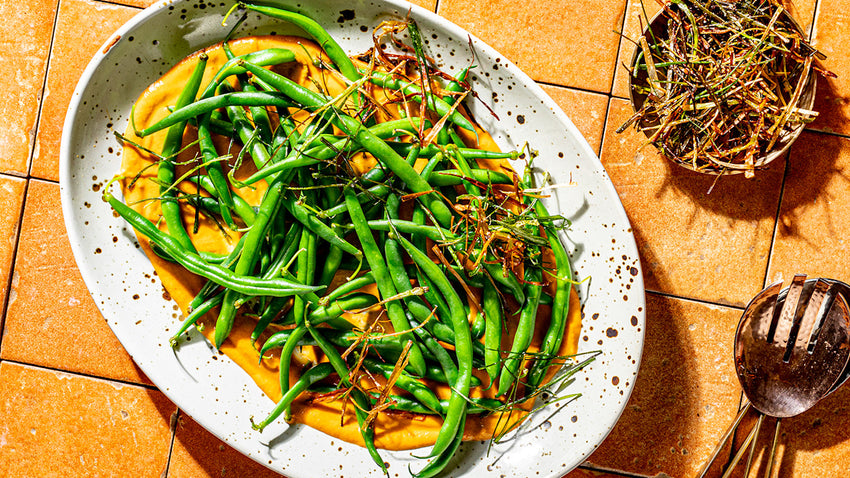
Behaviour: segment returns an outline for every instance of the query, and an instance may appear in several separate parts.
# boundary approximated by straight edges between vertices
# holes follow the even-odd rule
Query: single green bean
[[[526,267],[526,301],[521,310],[519,320],[515,331],[514,338],[511,348],[500,370],[497,395],[506,394],[520,378],[519,370],[532,339],[542,287],[540,284],[541,274],[539,267]]]
[[[177,109],[172,113],[150,126],[135,132],[140,137],[144,137],[174,125],[213,111],[217,109],[232,106],[272,106],[287,107],[294,106],[288,98],[278,93],[256,92],[233,92],[214,96],[209,98],[202,99]]]
[[[279,19],[289,22],[299,27],[312,37],[327,54],[330,59],[348,80],[353,81],[360,79],[360,74],[347,54],[322,26],[313,19],[295,12],[269,6],[255,4],[244,0],[242,4],[248,9]]]
[[[451,321],[455,339],[455,349],[458,362],[458,374],[451,393],[450,404],[446,411],[445,419],[439,432],[430,456],[437,456],[443,453],[451,446],[466,415],[466,398],[469,392],[472,373],[472,344],[467,317],[464,312],[463,302],[446,277],[424,252],[418,249],[402,236],[395,237],[413,260],[433,282],[447,302],[451,313]]]
[[[311,385],[326,378],[334,371],[334,367],[330,364],[325,362],[317,365],[304,372],[296,383],[292,387],[287,389],[270,414],[261,422],[257,424],[252,424],[253,429],[261,431],[280,416],[291,404],[295,399]]]
[[[503,319],[501,301],[496,287],[489,280],[485,280],[483,285],[482,300],[482,306],[485,317],[484,354],[485,369],[492,383],[497,377],[500,366],[501,356],[502,321]]]
[[[485,185],[494,184],[504,184],[508,185],[513,183],[511,178],[506,174],[496,171],[485,169],[471,169],[471,176],[465,176],[460,170],[449,170],[437,171],[432,174],[428,180],[431,185],[439,187],[454,186],[462,184],[464,179],[470,179]]]
[[[540,385],[555,355],[560,348],[563,339],[570,306],[570,296],[572,285],[572,273],[568,255],[554,228],[548,227],[545,230],[552,250],[555,257],[556,267],[556,291],[552,306],[552,312],[549,327],[541,343],[539,351],[539,357],[532,366],[527,382],[532,388]],[[548,216],[548,212],[541,202],[537,200],[535,207],[538,214],[544,217]]]
[[[207,263],[196,254],[186,250],[175,240],[161,231],[146,218],[110,194],[105,192],[104,198],[118,214],[124,218],[135,229],[156,243],[180,264],[190,272],[206,278],[222,286],[241,294],[252,296],[271,296],[276,297],[298,295],[311,293],[322,288],[317,286],[308,286],[283,278],[264,280],[236,275],[223,265]]]
[[[176,347],[180,336],[196,323],[198,319],[221,303],[224,293],[220,293],[205,301],[200,305],[192,310],[182,323],[180,328],[169,340],[169,342],[172,347]]]
[[[333,290],[329,292],[317,302],[321,305],[325,305],[341,297],[365,286],[375,283],[375,279],[371,272],[368,272],[356,278],[350,279]]]
[[[198,252],[184,226],[177,197],[177,189],[174,185],[175,177],[175,168],[174,157],[181,149],[183,136],[186,126],[186,120],[173,122],[168,129],[163,145],[162,158],[158,163],[157,180],[160,185],[160,203],[162,214],[169,232],[184,248],[192,252]],[[175,106],[179,109],[192,103],[200,87],[208,58],[206,54],[201,54],[198,58],[198,62],[184,88],[178,97]]]
[[[396,295],[397,291],[391,279],[386,263],[379,247],[368,225],[362,209],[356,197],[355,191],[350,188],[346,188],[343,193],[355,231],[363,249],[363,254],[370,266],[382,299],[386,300]],[[404,313],[402,305],[397,301],[390,301],[384,305],[389,318],[395,330],[403,340],[411,340],[413,344],[410,349],[409,365],[415,375],[421,376],[425,370],[425,362],[420,349],[411,331],[411,327]]]

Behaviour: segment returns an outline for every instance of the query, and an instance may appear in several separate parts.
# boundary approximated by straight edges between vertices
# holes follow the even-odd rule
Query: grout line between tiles
[[[603,96],[613,96],[609,93],[603,91],[599,91],[575,86],[569,86],[561,84],[537,80],[533,80],[539,85],[547,86],[565,89],[568,89],[576,91],[581,92]]]
[[[762,288],[767,287],[768,283],[768,275],[773,257],[773,250],[775,245],[778,232],[782,202],[784,198],[786,184],[790,168],[791,153],[792,147],[785,155],[785,164],[779,197],[774,218],[774,226],[768,251],[768,258],[764,272]]]
[[[811,128],[804,128],[804,132],[819,134],[836,137],[845,138],[845,139],[850,138],[850,134],[839,133],[837,132],[817,129]]]
[[[166,467],[164,471],[161,475],[161,478],[168,478],[170,469],[170,465],[173,454],[173,450],[174,444],[176,437],[176,432],[180,417],[181,411],[178,407],[172,416],[170,421],[169,426],[171,433],[171,439],[169,445],[167,456]]]
[[[648,289],[645,289],[645,293],[650,293],[661,297],[681,300],[714,307],[722,307],[730,309],[743,311],[746,307],[742,305],[736,305],[702,299],[691,297],[683,296],[665,292]]]
[[[130,5],[122,3],[117,1],[103,0],[93,0],[96,2],[94,3],[99,3],[117,6],[125,7],[140,10],[142,10],[146,7],[141,7],[134,5]]]
[[[821,0],[815,0],[815,3],[811,20],[811,24],[809,28],[809,42],[813,42],[815,38],[816,32],[817,34],[816,24],[820,11],[821,4]]]
[[[612,96],[616,80],[616,73],[618,66],[619,57],[625,37],[624,36],[629,8],[629,0],[622,0],[623,4],[623,14],[619,32],[619,39],[616,52],[614,58],[614,67],[611,80],[608,91],[608,95]]]
[[[14,237],[14,243],[11,256],[12,260],[10,264],[9,274],[6,285],[6,292],[0,300],[2,300],[2,316],[0,316],[0,354],[2,354],[2,345],[5,329],[5,320],[7,315],[9,304],[9,298],[12,292],[14,275],[16,267],[17,257],[20,244],[20,238],[23,222],[24,214],[30,183],[29,179],[25,179],[25,183],[21,203],[20,210],[18,216],[17,225]]]
[[[77,376],[83,378],[87,378],[95,380],[99,380],[113,383],[123,385],[140,387],[152,391],[156,391],[163,394],[155,385],[135,382],[119,379],[110,378],[92,374],[75,371],[66,370],[58,368],[10,359],[6,359],[2,362],[9,364],[13,364],[21,366],[35,368],[46,371]]]
[[[601,467],[598,467],[592,464],[588,465],[582,464],[577,468],[594,472],[602,472],[613,475],[626,478],[651,478],[647,475],[644,475],[620,470]]]
[[[608,91],[606,95],[608,98],[607,106],[603,123],[602,133],[600,140],[597,156],[601,159],[601,154],[604,143],[606,139],[608,128],[608,124],[610,116],[614,87],[617,77],[616,73],[620,51],[624,40],[625,39],[621,36],[618,43],[616,53],[614,57],[614,68]],[[621,32],[625,31],[626,19],[628,12],[628,0],[623,0],[623,15],[620,27]]]
[[[34,132],[29,147],[29,152],[27,160],[26,177],[31,175],[33,161],[35,154],[42,115],[45,96],[52,57],[58,24],[59,13],[61,6],[61,0],[56,0],[56,9],[54,15],[50,41],[48,49],[48,53],[45,65],[43,82],[41,88],[38,103]]]

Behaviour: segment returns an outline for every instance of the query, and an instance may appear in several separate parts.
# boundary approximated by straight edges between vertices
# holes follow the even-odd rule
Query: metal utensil
[[[748,402],[744,406],[702,469],[700,477],[704,477],[712,464],[746,413],[752,408],[759,412],[758,421],[745,439],[724,473],[723,478],[728,477],[749,446],[748,471],[751,463],[757,437],[765,416],[777,417],[773,441],[767,464],[767,477],[771,475],[781,419],[798,415],[811,408],[821,399],[830,393],[842,377],[850,358],[850,313],[847,302],[833,280],[816,279],[806,280],[806,275],[796,275],[788,288],[781,291],[781,282],[774,283],[755,296],[744,312],[737,328],[734,348],[736,372]]]

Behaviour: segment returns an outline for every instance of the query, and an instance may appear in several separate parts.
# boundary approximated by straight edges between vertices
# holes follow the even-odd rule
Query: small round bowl
[[[693,163],[682,161],[667,155],[664,151],[660,151],[663,155],[680,166],[693,171],[712,175],[750,173],[755,170],[762,169],[775,159],[785,154],[804,129],[805,123],[786,124],[772,148],[765,154],[753,158],[753,165],[741,164],[736,164],[737,168],[725,167],[707,168],[695,167]],[[629,92],[631,104],[636,113],[643,108],[647,95],[637,91],[638,87],[648,87],[648,72],[644,69],[636,70],[641,51],[640,47],[636,46],[630,65],[637,74],[629,74]],[[667,38],[665,8],[676,8],[674,4],[662,9],[651,18],[642,35],[652,46],[651,38]],[[814,105],[817,79],[810,67],[807,79],[797,105],[801,109],[811,111]],[[794,18],[784,10],[779,17],[786,21],[803,35],[803,30]],[[639,125],[646,135],[650,136],[644,128],[654,126],[658,124],[640,120]]]

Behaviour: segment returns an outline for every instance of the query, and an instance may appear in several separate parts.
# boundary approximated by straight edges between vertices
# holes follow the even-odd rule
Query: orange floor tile
[[[227,477],[238,478],[242,477],[269,478],[281,477],[281,475],[247,458],[211,434],[186,415],[182,414],[178,417],[169,469],[169,477],[201,478],[205,477],[212,478]]]
[[[0,446],[0,475],[5,476],[118,476],[157,477],[166,471],[171,440],[170,420],[177,410],[159,391],[137,386],[120,384],[101,379],[54,371],[6,361],[0,364],[0,421],[3,425]]]
[[[0,4],[0,14],[10,28],[4,28],[0,34],[0,44],[8,46],[0,59],[0,66],[9,76],[11,88],[4,88],[0,95],[0,120],[4,126],[0,134],[0,173],[23,175],[27,174],[36,128],[36,124],[51,40],[56,7],[59,2],[54,0],[28,2],[27,8],[21,8],[21,2],[13,0],[2,0]],[[23,35],[20,29],[27,30]]]
[[[616,33],[621,27],[624,15],[624,2],[620,0],[595,1],[585,0],[566,2],[550,0],[522,4],[505,0],[440,0],[438,13],[475,35],[503,54],[536,81],[608,93],[612,81],[619,41]]]
[[[569,116],[600,158],[629,216],[639,251],[647,294],[644,353],[633,393],[617,425],[584,463],[563,478],[694,478],[738,409],[741,397],[732,355],[732,339],[744,306],[765,284],[801,273],[850,281],[850,133],[850,0],[781,1],[813,39],[816,47],[827,56],[818,66],[836,77],[818,77],[817,118],[788,153],[752,178],[700,176],[665,160],[633,129],[615,132],[630,116],[627,64],[632,57],[643,8],[650,16],[661,7],[653,0],[630,0],[521,2],[506,0],[416,0],[415,4],[439,14],[484,40],[533,78]],[[75,265],[62,217],[58,168],[61,131],[70,95],[88,60],[114,30],[154,0],[0,0],[0,14],[10,26],[0,34],[4,50],[0,63],[14,87],[0,93],[0,297],[5,307],[0,318],[0,477],[117,476],[176,478],[282,476],[234,450],[174,405],[137,367],[98,311]],[[783,420],[773,478],[844,478],[850,469],[849,389],[844,386],[802,416]],[[763,477],[773,421],[768,422],[755,447],[755,470]],[[218,8],[220,2],[199,2],[197,8]],[[407,477],[407,470],[391,470],[391,476]],[[719,466],[713,467],[708,478],[719,478]]]
[[[138,13],[136,9],[112,5],[103,5],[98,2],[86,0],[70,0],[61,2],[58,14],[51,61],[47,75],[47,83],[34,155],[32,159],[31,176],[55,181],[59,181],[59,148],[66,110],[72,94],[83,71],[94,54],[121,25]],[[89,24],[89,28],[79,29],[81,23]]]
[[[6,322],[0,358],[123,381],[142,382],[147,381],[115,337],[94,304],[77,269],[62,222],[58,184],[31,179],[22,222],[13,282],[6,314]],[[63,343],[69,346],[56,346]]]

